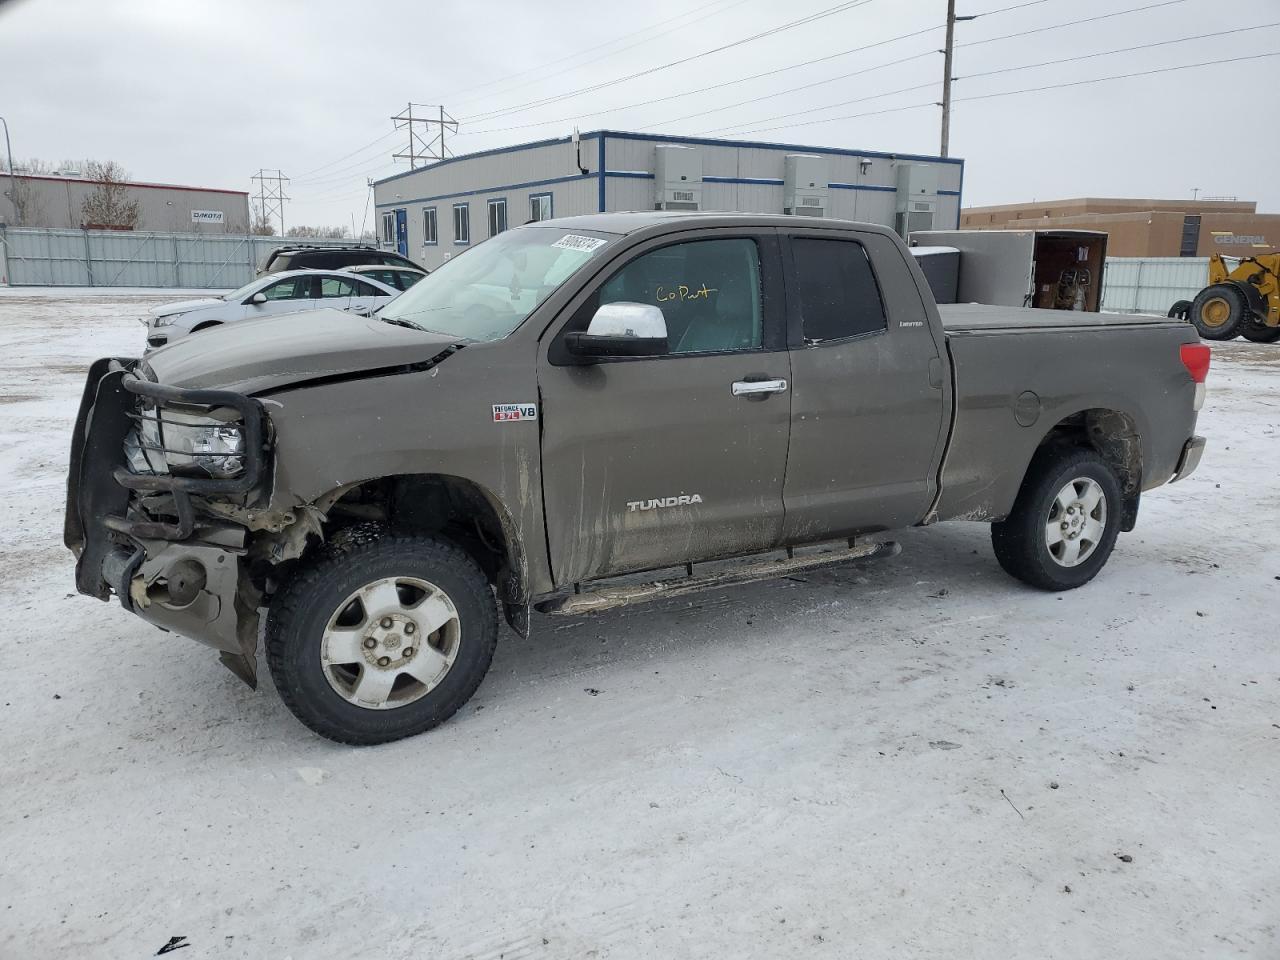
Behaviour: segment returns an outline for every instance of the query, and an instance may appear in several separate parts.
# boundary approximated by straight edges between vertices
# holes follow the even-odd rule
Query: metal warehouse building
[[[250,224],[248,192],[211,188],[129,181],[123,184],[126,199],[138,201],[139,215],[135,230],[200,233],[204,234],[246,234]],[[74,176],[16,174],[0,176],[0,221],[9,226],[65,229],[93,225],[84,223],[83,203],[100,186],[99,182]],[[14,203],[14,196],[21,197],[20,206]]]
[[[668,209],[790,213],[863,221],[894,227],[901,234],[916,230],[958,227],[964,162],[960,159],[784,144],[674,137],[614,131],[595,131],[576,137],[547,140],[454,157],[378,181],[373,186],[382,244],[432,269],[469,245],[524,222],[605,211]]]

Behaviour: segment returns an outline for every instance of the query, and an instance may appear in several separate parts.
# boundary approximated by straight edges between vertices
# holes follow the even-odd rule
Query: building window
[[[553,219],[553,198],[551,193],[530,195],[530,221],[535,222]]]
[[[1195,257],[1198,250],[1201,221],[1201,215],[1185,215],[1184,218],[1180,249],[1180,257]]]
[[[393,212],[384,212],[382,215],[382,241],[385,243],[393,243],[396,241],[395,230],[395,220]]]
[[[469,205],[464,203],[453,205],[453,231],[455,244],[469,244]]]
[[[434,245],[438,243],[437,211],[435,207],[423,208],[423,245]]]
[[[507,228],[507,207],[505,198],[488,200],[488,236],[493,237]]]

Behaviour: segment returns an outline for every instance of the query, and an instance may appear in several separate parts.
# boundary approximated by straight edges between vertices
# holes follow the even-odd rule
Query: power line
[[[1211,38],[1231,34],[1280,26],[1279,22],[1213,32],[1122,48],[1004,68],[961,76],[955,79],[970,80],[1026,70],[1087,60],[1105,56],[1139,51],[1179,43]],[[751,121],[751,124],[771,122],[870,101],[898,94],[933,87],[937,81],[930,81],[921,84],[784,114]],[[703,135],[741,128],[741,123],[703,131]]]
[[[1278,51],[1247,56],[1205,61],[1077,81],[1073,81],[958,98],[953,102],[970,102],[1087,85],[1216,65],[1256,60],[1280,55]],[[760,133],[859,118],[900,112],[936,106],[935,102],[929,101],[856,114],[802,121],[798,123],[759,128],[739,129],[742,134]]]
[[[1108,19],[1128,14],[1146,11],[1186,2],[1186,0],[1164,0],[1148,5],[1116,11],[1087,18],[1061,22],[1010,34],[989,38],[970,41],[960,44],[955,44],[957,48],[970,47],[1009,39],[1018,38],[1070,26],[1076,26]]]
[[[942,23],[932,26],[850,49],[750,75],[674,94],[586,113],[579,113],[574,116],[503,127],[458,132],[457,136],[467,136],[534,128],[556,123],[571,122],[585,117],[598,116],[671,101],[783,73],[840,58],[932,32],[942,28]],[[638,129],[647,129],[657,124],[652,124]],[[1045,0],[1033,0],[1033,2],[1045,2]]]
[[[527,83],[542,82],[574,70],[578,70],[605,59],[615,57],[625,52],[653,41],[677,30],[682,30],[715,16],[719,16],[747,2],[747,0],[735,0],[722,9],[709,12],[670,29],[661,31],[634,43],[608,52],[546,75],[525,81]],[[564,60],[571,60],[605,46],[610,46],[612,42],[583,50],[547,65],[553,65]],[[519,88],[520,84],[478,97],[467,98],[468,101],[481,100],[502,94]],[[654,26],[658,26],[687,17],[706,8],[700,7]],[[634,34],[628,34],[618,40],[623,40],[647,31],[638,31]],[[542,68],[531,68],[530,73]],[[725,0],[717,0],[718,4]],[[708,4],[712,6],[717,4]]]
[[[780,25],[747,37],[621,77],[595,84],[562,94],[513,106],[509,108],[487,112],[468,118],[464,118],[466,122],[486,120],[532,108],[569,99],[665,70],[799,27],[875,1],[873,0],[848,0],[818,12]]]
[[[394,135],[398,131],[393,130],[378,137],[366,144],[347,154],[319,166],[300,175],[297,179],[300,181],[304,180],[312,174],[331,166],[356,155],[385,140]]]

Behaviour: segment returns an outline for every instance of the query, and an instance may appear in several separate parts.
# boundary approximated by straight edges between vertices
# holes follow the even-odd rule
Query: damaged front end
[[[114,593],[126,609],[157,626],[219,649],[223,663],[251,686],[256,686],[256,650],[261,592],[249,574],[246,526],[228,518],[248,515],[269,500],[271,426],[260,401],[232,391],[178,388],[155,383],[143,361],[104,358],[91,366],[73,436],[63,541],[77,557],[76,580],[78,591],[105,601]]]

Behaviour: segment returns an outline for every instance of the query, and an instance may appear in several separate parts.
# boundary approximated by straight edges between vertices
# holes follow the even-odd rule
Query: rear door
[[[319,301],[317,306],[345,310],[351,310],[356,281],[329,275],[317,277],[319,288]]]
[[[574,300],[544,338],[539,360],[543,489],[551,562],[557,584],[619,573],[769,549],[778,542],[783,525],[782,492],[790,419],[780,249],[773,231],[699,230],[649,241],[635,250],[603,280]],[[599,304],[619,301],[657,305],[666,317],[670,349],[665,356],[613,360],[592,365],[575,365],[562,346],[565,332],[585,329]],[[735,384],[775,380],[774,390],[736,396]]]
[[[797,230],[785,241],[789,303],[793,418],[785,488],[786,540],[796,542],[906,526],[921,520],[933,498],[949,413],[941,332],[930,321],[913,274],[899,245],[891,237],[869,232]]]

